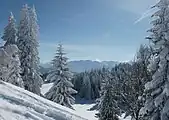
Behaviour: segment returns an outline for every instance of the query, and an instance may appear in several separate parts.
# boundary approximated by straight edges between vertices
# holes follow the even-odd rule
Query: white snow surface
[[[95,104],[76,104],[72,106],[74,107],[73,108],[77,111],[79,115],[86,118],[90,120],[97,120],[99,119],[95,117],[95,114],[98,112],[94,110],[95,111],[88,111],[88,109],[89,109]]]
[[[97,120],[99,119],[95,117],[95,114],[99,112],[95,110],[93,111],[89,111],[89,109],[95,104],[76,104],[72,106],[74,107],[73,108],[77,111],[79,115],[86,118],[90,120]],[[119,120],[131,120],[131,117],[127,117],[126,119],[123,119],[125,115],[124,113],[123,115],[119,117]]]
[[[41,94],[43,94],[43,95],[49,91],[49,90],[53,85],[53,83],[49,83],[47,84],[43,84],[41,90]]]
[[[57,104],[39,96],[25,90],[21,88],[15,86],[9,83],[4,82],[0,81],[0,120],[91,120],[82,117],[75,111],[65,107]]]

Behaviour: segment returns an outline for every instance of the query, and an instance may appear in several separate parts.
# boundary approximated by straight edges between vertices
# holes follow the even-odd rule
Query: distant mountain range
[[[119,63],[120,62],[114,61],[101,61],[103,62],[88,60],[81,60],[77,61],[70,61],[68,64],[68,66],[72,72],[81,72],[88,71],[88,70],[100,68],[105,67],[110,67],[110,68],[115,66],[115,65]],[[40,67],[40,71],[43,73],[49,71],[51,67],[51,64],[49,63],[44,63],[39,65],[42,67]]]

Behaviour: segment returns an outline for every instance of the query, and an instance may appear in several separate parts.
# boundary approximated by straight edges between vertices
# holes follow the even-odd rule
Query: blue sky
[[[144,38],[149,34],[145,31],[150,28],[149,22],[151,21],[149,17],[143,18],[148,15],[153,11],[149,11],[149,8],[156,3],[157,0],[1,0],[0,16],[0,30],[3,34],[3,29],[7,23],[8,17],[11,10],[15,16],[15,20],[19,21],[20,12],[22,5],[26,3],[30,6],[35,5],[37,12],[39,22],[40,30],[40,37],[39,35],[40,43],[40,54],[41,62],[47,62],[51,60],[55,52],[57,43],[62,42],[64,46],[68,56],[72,60],[88,59],[93,60],[105,60],[126,61],[131,60],[134,56],[138,48],[141,43],[149,43]]]

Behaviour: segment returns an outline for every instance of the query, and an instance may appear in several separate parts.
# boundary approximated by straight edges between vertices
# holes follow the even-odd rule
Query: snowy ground
[[[82,104],[84,105],[80,104],[77,104],[73,105],[73,106],[80,116],[87,118],[89,120],[98,120],[95,116],[95,114],[98,112],[96,111],[88,111],[88,109],[89,109],[95,104]],[[130,119],[132,118],[128,117],[125,119],[123,119],[124,115],[123,114],[120,118],[119,116],[120,120],[132,120]]]
[[[21,88],[19,88],[8,83],[2,82],[0,80],[0,120],[89,120],[84,118],[83,118],[75,111],[57,104],[43,98],[27,91]]]
[[[97,111],[88,111],[88,109],[89,109],[95,104],[76,104],[72,106],[74,107],[74,108],[78,114],[79,115],[83,117],[88,119],[89,120],[99,120],[95,117],[95,113],[96,115]],[[44,84],[41,89],[41,93],[44,94],[51,88],[53,84],[51,83],[47,84]],[[129,117],[125,119],[123,119],[124,115],[120,117],[119,116],[120,120],[131,120],[131,118]]]
[[[95,104],[82,104],[84,105],[80,104],[76,104],[72,106],[74,107],[74,108],[78,113],[79,115],[86,118],[90,120],[98,120],[95,116],[95,114],[98,112],[96,111],[88,111],[88,109],[89,109]]]

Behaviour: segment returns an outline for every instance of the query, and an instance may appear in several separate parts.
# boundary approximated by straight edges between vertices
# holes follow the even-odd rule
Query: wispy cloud
[[[144,19],[152,15],[155,11],[155,9],[150,9],[148,10],[142,14],[140,18],[135,21],[134,24],[136,24],[140,22]]]
[[[152,5],[154,5],[160,0],[118,0],[117,6],[122,9],[127,11],[138,15],[142,15],[143,12],[144,14],[144,12],[152,7]]]
[[[136,24],[140,22],[144,19],[152,15],[155,11],[155,9],[151,9],[152,6],[156,4],[159,0],[124,0],[126,1],[122,0],[119,0],[117,6],[122,9],[126,11],[130,12],[136,15],[137,16],[142,16],[140,17],[135,21],[134,20],[134,24]]]

